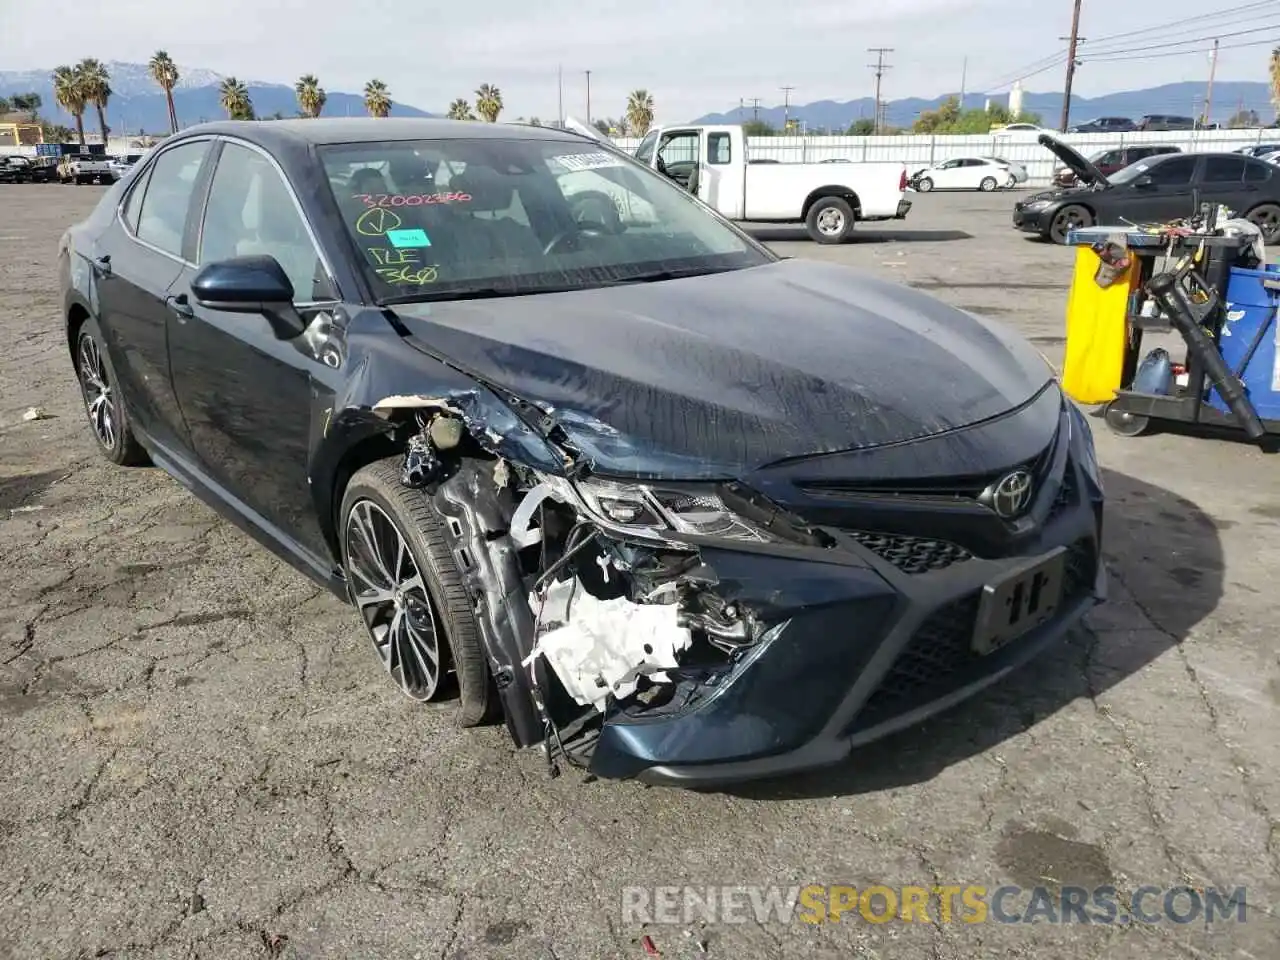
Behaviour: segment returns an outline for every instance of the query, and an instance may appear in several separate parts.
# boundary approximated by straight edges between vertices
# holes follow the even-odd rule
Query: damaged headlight
[[[727,508],[718,495],[709,490],[690,491],[594,479],[575,481],[570,486],[578,501],[591,517],[604,528],[620,534],[664,540],[671,532],[731,541],[772,542],[777,538]]]

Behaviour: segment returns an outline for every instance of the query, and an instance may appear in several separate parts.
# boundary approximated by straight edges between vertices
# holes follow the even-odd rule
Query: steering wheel
[[[550,255],[560,245],[571,238],[575,240],[582,235],[595,236],[605,236],[609,231],[606,225],[598,222],[584,220],[576,222],[573,226],[557,232],[545,245],[543,251],[544,255]]]

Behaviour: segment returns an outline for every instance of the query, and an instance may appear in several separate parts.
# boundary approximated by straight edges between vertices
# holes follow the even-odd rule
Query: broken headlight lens
[[[688,491],[594,479],[572,483],[579,501],[590,515],[603,526],[615,532],[662,540],[671,532],[732,541],[773,542],[774,537],[728,509],[714,492],[708,490]]]

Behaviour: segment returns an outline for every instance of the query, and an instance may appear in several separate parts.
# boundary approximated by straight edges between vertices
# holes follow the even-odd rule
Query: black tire
[[[1258,226],[1263,232],[1264,241],[1269,244],[1280,243],[1280,205],[1268,203],[1264,203],[1253,208],[1246,215],[1246,219]]]
[[[1080,229],[1089,227],[1093,225],[1093,216],[1087,208],[1076,204],[1069,204],[1060,209],[1054,216],[1049,229],[1048,238],[1058,245],[1066,245],[1069,232],[1073,229]]]
[[[931,178],[925,177],[919,180],[916,185],[915,188],[917,192],[926,193],[931,192],[934,188],[934,183]]]
[[[855,221],[855,215],[851,206],[842,197],[828,196],[819,199],[813,203],[806,217],[806,229],[811,239],[820,244],[842,244],[853,232]]]
[[[110,462],[123,466],[138,466],[150,464],[150,458],[133,433],[118,385],[119,381],[104,343],[101,331],[96,319],[89,316],[78,329],[73,354],[73,360],[87,418],[99,449]],[[104,404],[94,405],[100,394],[94,379],[107,389],[107,399]],[[92,369],[96,362],[97,370]]]
[[[980,182],[979,189],[983,192],[993,192],[998,187],[998,182],[993,177],[986,177]]]
[[[459,699],[453,720],[458,727],[472,727],[485,723],[494,714],[498,696],[484,653],[480,630],[462,577],[447,540],[444,522],[425,491],[405,487],[400,483],[401,458],[395,457],[369,464],[353,475],[343,495],[340,517],[340,538],[344,569],[351,571],[349,540],[351,511],[363,501],[371,501],[393,524],[404,540],[427,588],[438,631],[442,627],[445,643],[437,645],[441,655],[440,668],[443,675],[451,665]],[[452,685],[441,683],[429,700],[437,700],[454,691]],[[348,590],[351,601],[356,606],[352,576],[348,574]]]

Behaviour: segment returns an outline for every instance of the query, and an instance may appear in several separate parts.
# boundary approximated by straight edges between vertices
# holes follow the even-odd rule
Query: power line
[[[1206,11],[1197,15],[1197,23],[1193,26],[1200,29],[1206,29],[1205,21],[1214,20],[1223,17],[1229,17],[1232,22],[1238,22],[1240,18],[1233,15],[1249,10],[1267,7],[1275,8],[1276,0],[1255,0],[1255,2],[1247,3],[1240,6],[1210,12]],[[1097,43],[1109,42],[1118,39],[1140,36],[1144,36],[1151,33],[1159,33],[1181,26],[1189,26],[1184,23],[1170,23],[1166,24],[1095,38]]]
[[[894,48],[868,48],[868,52],[877,54],[877,63],[867,65],[875,71],[875,107],[874,128],[876,135],[881,132],[882,115],[883,111],[881,98],[882,78],[885,71],[892,68],[885,63],[885,55],[894,52]]]
[[[1139,61],[1179,56],[1185,56],[1189,53],[1200,52],[1210,52],[1210,48],[1206,47],[1199,51],[1178,50],[1161,53],[1122,55],[1109,56],[1094,58],[1094,62],[1106,63]],[[1219,50],[1239,49],[1280,43],[1280,36],[1261,40],[1221,45]]]
[[[1230,32],[1216,32],[1181,40],[1158,43],[1143,42],[1142,50],[1151,50],[1192,45],[1218,39],[1222,39],[1256,34],[1262,30],[1269,30],[1280,29],[1280,22],[1276,22],[1253,27],[1249,29]],[[1129,53],[1133,48],[1133,44],[1127,44],[1097,51],[1096,46],[1090,45],[1090,57],[1099,55],[1097,54]]]

